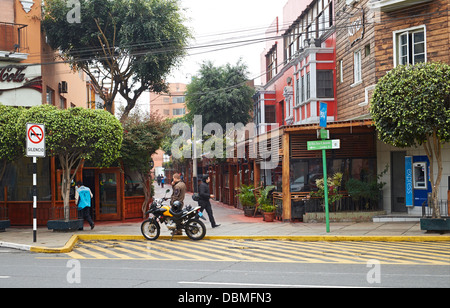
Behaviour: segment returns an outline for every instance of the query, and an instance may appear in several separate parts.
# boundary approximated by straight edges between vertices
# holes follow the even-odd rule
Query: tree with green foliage
[[[441,216],[438,204],[439,188],[441,181],[443,168],[442,163],[442,144],[450,141],[450,65],[443,63],[432,63],[428,62],[415,65],[398,66],[381,78],[378,82],[372,98],[370,109],[380,140],[388,144],[401,148],[423,146],[430,163],[430,180],[432,188],[432,201],[433,217],[440,218]],[[437,162],[437,176],[434,170],[434,162]]]
[[[4,106],[0,104],[0,183],[6,170],[7,163],[15,160],[24,155],[24,145],[25,139],[21,140],[17,138],[16,131],[17,121],[23,109],[21,108],[9,106]]]
[[[224,130],[227,123],[238,123],[247,124],[251,119],[250,112],[253,107],[253,98],[254,90],[247,85],[248,77],[247,66],[240,61],[236,65],[214,66],[212,62],[206,62],[202,64],[198,74],[187,87],[186,98],[186,106],[189,112],[186,117],[187,121],[192,125],[195,115],[202,115],[202,123],[219,123]]]
[[[155,115],[143,115],[135,114],[129,116],[123,124],[124,128],[123,142],[121,150],[121,155],[124,165],[131,170],[138,172],[144,191],[145,200],[141,207],[144,215],[152,196],[151,193],[151,167],[150,163],[152,160],[151,156],[160,148],[164,138],[169,132],[169,122],[164,120],[160,117]]]
[[[26,110],[19,116],[16,133],[19,140],[25,140],[26,131],[26,123],[37,123],[45,125],[46,135],[46,156],[58,156],[62,169],[62,179],[61,192],[64,203],[64,212],[65,220],[69,220],[69,200],[70,186],[79,168],[84,160],[88,160],[98,167],[107,167],[116,162],[119,156],[123,137],[123,130],[119,121],[111,114],[103,110],[95,110],[79,108],[74,108],[62,110],[50,105],[40,105]]]
[[[104,102],[106,111],[112,112],[113,103],[118,92],[124,97],[127,103],[121,121],[126,118],[143,92],[149,89],[158,93],[167,91],[167,86],[164,80],[173,68],[179,64],[186,53],[186,48],[191,35],[189,29],[183,25],[184,20],[177,0],[80,0],[80,23],[69,23],[67,17],[73,7],[67,6],[66,0],[46,0],[43,9],[45,13],[42,23],[48,42],[52,48],[60,50],[63,60],[67,61],[76,69],[84,71],[90,78],[97,92]]]

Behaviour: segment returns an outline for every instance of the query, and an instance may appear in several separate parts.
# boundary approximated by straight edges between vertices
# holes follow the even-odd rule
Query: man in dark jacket
[[[210,179],[208,175],[204,175],[202,179],[202,182],[199,187],[199,199],[198,203],[201,208],[201,212],[206,209],[212,228],[216,228],[216,227],[220,226],[220,224],[216,224],[213,214],[211,204],[209,200],[210,198],[214,198],[214,195],[210,194],[209,185]]]
[[[185,195],[187,188],[184,182],[181,181],[181,176],[177,173],[176,172],[173,176],[172,187],[173,193],[172,191],[171,202],[171,206],[176,201],[180,202],[182,207],[183,207]],[[181,208],[177,210],[181,210],[182,208]]]

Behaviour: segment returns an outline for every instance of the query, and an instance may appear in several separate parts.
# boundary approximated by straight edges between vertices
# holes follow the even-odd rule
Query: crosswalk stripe
[[[413,264],[436,265],[450,265],[450,250],[444,245],[434,243],[425,245],[412,243],[359,242],[302,242],[275,240],[271,241],[238,240],[222,240],[187,241],[181,240],[173,241],[120,241],[80,242],[73,251],[66,254],[67,257],[77,259],[111,259],[134,260],[174,260],[248,262],[323,263],[356,264],[365,263],[370,259],[376,259],[385,264]]]
[[[349,260],[344,256],[339,256],[339,258],[331,257],[333,256],[323,255],[319,255],[316,253],[309,253],[305,251],[299,251],[298,247],[293,247],[289,249],[285,249],[288,247],[286,245],[282,246],[284,248],[283,249],[275,247],[274,247],[273,243],[261,243],[261,245],[266,245],[269,249],[274,250],[282,251],[285,253],[289,253],[301,256],[309,261],[315,261],[322,260],[321,264],[322,263],[324,263],[328,261],[333,261],[339,263],[355,263],[354,258],[350,258],[350,260]],[[282,243],[285,244],[287,243]]]
[[[171,247],[169,246],[171,245],[161,241],[157,244],[170,248],[172,248],[172,252],[176,254],[181,254],[185,256],[186,258],[190,259],[194,259],[200,261],[206,261],[209,259],[202,256],[198,256],[199,252],[192,249],[189,249],[184,247],[180,247],[179,243],[177,241],[177,244],[173,246],[175,247]],[[213,257],[209,254],[208,253],[209,257]]]
[[[200,243],[195,242],[195,247],[190,243],[180,242],[180,241],[176,243],[178,246],[181,245],[188,248],[194,249],[194,253],[198,253],[206,255],[216,259],[219,259],[223,261],[234,261],[235,259],[236,258],[225,257],[227,256],[222,256],[217,249],[212,249],[204,246]],[[207,253],[203,251],[208,251],[213,252],[211,253]],[[214,253],[216,254],[212,254],[212,253]]]
[[[100,245],[95,245],[86,243],[84,245],[91,248],[95,249],[99,251],[101,251],[105,253],[110,254],[117,257],[121,259],[132,259],[131,257],[126,255],[115,252],[113,249],[108,249],[98,246]]]
[[[176,256],[177,255],[170,254],[157,250],[153,247],[151,246],[155,246],[155,243],[146,241],[147,242],[141,242],[135,241],[130,244],[130,242],[124,243],[122,243],[126,246],[132,247],[132,248],[147,252],[148,253],[152,256],[157,255],[164,259],[169,260],[182,260],[181,258]]]
[[[445,261],[450,261],[449,257],[440,257],[435,254],[431,254],[426,252],[421,252],[420,254],[412,252],[411,247],[403,247],[402,249],[390,246],[388,247],[385,245],[372,245],[369,241],[369,246],[368,244],[365,248],[371,249],[371,253],[375,254],[389,258],[389,256],[401,257],[411,259],[417,260],[419,259],[425,262],[431,262],[434,264],[446,264],[438,261],[436,260]],[[355,245],[351,243],[347,243],[344,245],[351,246]]]
[[[379,254],[361,250],[362,249],[353,249],[345,246],[337,245],[327,242],[324,243],[321,243],[322,247],[315,243],[305,243],[305,245],[308,249],[312,249],[318,253],[322,253],[325,251],[332,253],[339,253],[341,257],[347,256],[353,260],[353,263],[357,263],[357,261],[364,263],[369,259],[379,259],[385,263],[406,264],[406,261],[393,258],[385,257]]]
[[[87,254],[94,258],[99,259],[110,259],[107,256],[100,254],[94,251],[89,250],[82,247],[77,247],[76,250],[77,252],[81,252],[85,254]]]
[[[254,261],[257,256],[258,261],[265,262],[292,262],[292,260],[288,258],[285,254],[281,254],[274,251],[265,251],[261,252],[257,250],[260,248],[250,245],[246,246],[238,245],[235,242],[223,240],[219,240],[216,242],[215,240],[214,244],[218,243],[224,247],[228,249],[239,249],[240,254],[250,257],[250,261]],[[232,244],[233,248],[229,248]]]

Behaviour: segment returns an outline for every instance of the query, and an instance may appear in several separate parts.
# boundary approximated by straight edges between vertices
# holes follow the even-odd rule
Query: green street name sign
[[[318,141],[311,141],[307,142],[307,150],[323,150],[340,149],[340,140],[320,140]]]

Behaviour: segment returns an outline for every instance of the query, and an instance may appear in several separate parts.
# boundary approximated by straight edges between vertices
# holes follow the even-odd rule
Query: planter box
[[[245,216],[249,217],[253,216],[255,211],[255,207],[249,207],[247,206],[243,208],[244,214]]]
[[[431,231],[435,231],[443,233],[446,231],[450,231],[450,218],[421,218],[420,221],[420,226],[421,230]]]
[[[47,226],[49,230],[58,231],[72,231],[83,230],[83,228],[84,220],[80,219],[76,220],[71,220],[67,221],[63,220],[51,220],[47,222]]]
[[[330,212],[329,214],[330,222],[371,222],[374,216],[385,215],[387,213],[384,211],[374,211],[364,212],[358,211],[360,212]],[[308,223],[321,223],[326,221],[325,214],[324,212],[313,212],[311,213],[305,213],[303,216],[303,222]]]
[[[275,213],[276,212],[264,212],[264,221],[268,222],[272,222],[274,221]]]
[[[5,230],[6,228],[10,228],[10,221],[8,220],[1,220],[0,223],[0,232],[6,231]]]

